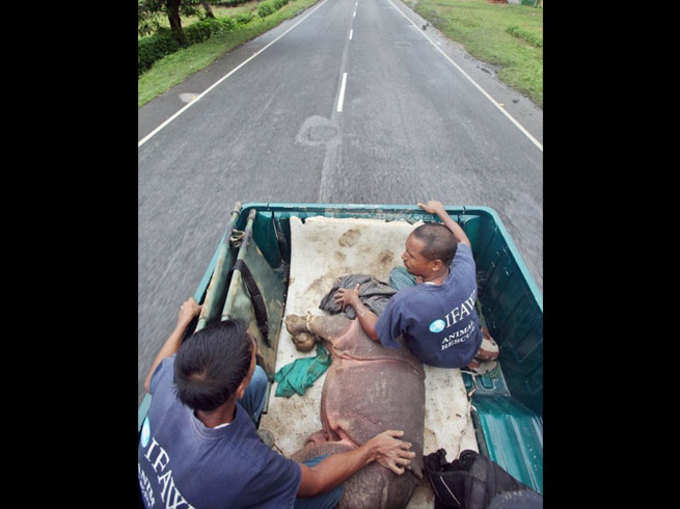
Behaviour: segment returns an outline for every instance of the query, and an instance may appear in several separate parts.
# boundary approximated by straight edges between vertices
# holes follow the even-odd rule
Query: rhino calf
[[[322,429],[309,437],[303,447],[291,457],[298,462],[321,455],[342,452],[358,447],[376,435],[388,429],[404,430],[402,439],[411,443],[416,456],[404,474],[398,475],[375,461],[355,474],[344,483],[344,493],[339,505],[340,509],[397,508],[406,506],[423,474],[423,443],[425,402],[424,371],[421,363],[405,348],[398,349],[386,348],[368,337],[357,320],[351,320],[341,315],[304,317],[289,315],[286,319],[286,326],[294,340],[298,334],[312,333],[323,341],[333,358],[322,389],[320,414]]]

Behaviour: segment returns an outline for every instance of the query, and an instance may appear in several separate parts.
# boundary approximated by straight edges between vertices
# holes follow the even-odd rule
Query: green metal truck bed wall
[[[472,415],[481,453],[492,459],[500,465],[511,475],[536,491],[543,493],[543,446],[542,419],[516,399],[508,396],[490,395],[477,395],[473,400],[475,410]]]
[[[477,269],[479,311],[491,334],[500,346],[499,368],[489,374],[472,378],[465,374],[466,385],[475,391],[472,396],[474,422],[481,451],[527,486],[542,493],[542,341],[542,297],[522,258],[496,212],[488,207],[446,207],[447,212],[461,225],[470,239]],[[195,293],[197,302],[207,301],[212,305],[199,322],[199,328],[220,316],[219,307],[227,297],[210,294],[209,287],[223,289],[229,286],[229,270],[242,249],[229,244],[232,233],[244,231],[252,211],[252,223],[247,225],[258,250],[275,273],[285,280],[290,259],[290,216],[302,218],[317,216],[345,218],[352,217],[416,222],[436,220],[416,206],[382,205],[279,203],[237,203],[228,223],[228,227]],[[261,281],[267,302],[284,302],[287,285]],[[149,404],[149,398],[145,398],[139,409],[138,418],[140,426]],[[270,330],[280,330],[281,310],[272,313],[278,323],[269,323]],[[239,292],[246,292],[238,284]]]
[[[264,369],[271,382],[274,378],[280,328],[282,321],[287,286],[281,271],[272,267],[260,249],[254,237],[254,228],[256,211],[251,209],[238,252],[237,259],[245,263],[263,297],[263,303],[266,309],[268,330],[265,338],[258,326],[255,311],[247,287],[244,283],[240,271],[234,271],[229,284],[229,288],[223,309],[220,316],[220,320],[233,319],[240,319],[249,325],[249,331],[251,335],[258,343],[258,362]]]

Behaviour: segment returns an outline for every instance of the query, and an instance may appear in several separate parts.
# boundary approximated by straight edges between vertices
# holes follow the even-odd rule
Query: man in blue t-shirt
[[[379,317],[369,310],[360,300],[358,286],[353,289],[339,289],[334,296],[336,304],[353,306],[362,327],[369,337],[387,347],[400,347],[399,337],[403,338],[404,345],[424,363],[437,367],[478,369],[482,362],[497,359],[498,348],[486,331],[481,330],[475,306],[477,295],[475,264],[469,240],[461,227],[451,219],[440,202],[430,201],[426,204],[417,203],[426,212],[437,215],[443,223],[427,223],[416,228],[407,238],[402,259],[409,277],[402,268],[393,269],[389,283],[398,290]]]
[[[154,396],[142,427],[138,451],[138,475],[141,497],[146,507],[209,508],[334,508],[342,495],[342,482],[374,460],[400,475],[416,454],[410,450],[411,444],[398,439],[404,431],[386,430],[354,450],[297,463],[278,454],[260,440],[255,426],[263,407],[267,385],[266,374],[256,363],[256,345],[241,322],[228,320],[210,325],[182,341],[187,326],[202,308],[191,298],[181,306],[176,327],[157,355],[145,380],[144,388]]]

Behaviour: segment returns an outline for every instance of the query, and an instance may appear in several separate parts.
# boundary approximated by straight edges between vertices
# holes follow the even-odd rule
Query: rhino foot
[[[301,332],[296,335],[292,336],[292,340],[295,345],[296,349],[301,352],[307,352],[311,351],[318,340],[318,338],[312,334],[308,332]]]
[[[298,315],[290,315],[286,316],[285,321],[286,328],[293,337],[301,333],[309,333],[307,325],[306,317]]]

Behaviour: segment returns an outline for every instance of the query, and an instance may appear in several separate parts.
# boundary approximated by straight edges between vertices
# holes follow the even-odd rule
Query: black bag
[[[436,452],[423,457],[425,474],[435,495],[435,509],[535,509],[542,508],[542,496],[514,478],[494,462],[472,450],[464,450],[458,459],[450,463],[446,463],[446,450],[440,449]]]

